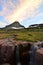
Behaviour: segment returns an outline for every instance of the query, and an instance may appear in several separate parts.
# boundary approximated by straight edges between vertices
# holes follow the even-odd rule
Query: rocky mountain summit
[[[25,27],[22,25],[17,21],[16,21],[11,24],[6,26],[5,28],[8,29],[23,29]]]

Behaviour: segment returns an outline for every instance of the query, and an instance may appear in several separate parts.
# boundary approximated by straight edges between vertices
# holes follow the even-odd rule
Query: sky
[[[3,27],[12,23],[16,21],[18,21],[23,25],[26,27],[28,27],[30,25],[34,24],[38,24],[43,23],[43,0],[0,0],[0,27]]]

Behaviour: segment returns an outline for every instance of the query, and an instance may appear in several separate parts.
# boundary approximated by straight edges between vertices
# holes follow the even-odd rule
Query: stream
[[[31,45],[30,50],[28,44],[27,47],[24,47],[23,44],[20,45],[18,44],[14,46],[14,42],[11,41],[11,40],[8,39],[5,39],[5,42],[4,39],[3,40],[0,40],[0,59],[2,54],[2,57],[5,57],[5,60],[6,60],[6,58],[9,58],[10,55],[7,54],[12,54],[15,47],[15,53],[13,55],[15,55],[15,58],[13,58],[15,60],[16,63],[15,63],[15,65],[37,65],[37,63],[36,64],[35,53],[37,49],[42,48],[43,46],[40,45],[41,43],[43,43],[43,42],[37,42],[35,43],[36,45]],[[4,62],[0,60],[0,62]],[[24,53],[24,55],[21,54]],[[1,54],[1,52],[3,53]],[[6,55],[8,55],[8,57]],[[24,48],[24,51],[23,51]],[[3,49],[1,50],[1,49]],[[4,56],[3,55],[4,54]],[[26,44],[27,44],[27,43]],[[7,49],[7,50],[6,49]],[[13,50],[12,49],[13,49]],[[5,51],[6,50],[6,51]],[[3,58],[2,58],[3,59]],[[16,59],[15,59],[16,58]],[[10,64],[10,63],[9,63]],[[2,64],[1,65],[2,65]]]

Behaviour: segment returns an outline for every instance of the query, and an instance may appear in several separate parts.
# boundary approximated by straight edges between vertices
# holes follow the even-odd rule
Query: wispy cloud
[[[8,19],[8,21],[12,22],[16,20],[21,21],[27,18],[28,17],[33,17],[34,15],[34,13],[35,15],[39,7],[42,2],[42,0],[20,0],[20,2],[17,7],[16,10],[15,8],[12,14],[12,15],[7,16],[6,19]]]
[[[27,18],[31,18],[35,16],[35,15],[38,11],[38,9],[43,1],[43,0],[0,0],[0,2],[2,5],[3,10],[2,11],[0,14],[0,16],[4,16],[4,17],[7,21],[11,23],[15,21],[15,20],[22,21]]]
[[[3,23],[1,20],[0,23],[0,27],[5,27],[6,25],[6,23]]]

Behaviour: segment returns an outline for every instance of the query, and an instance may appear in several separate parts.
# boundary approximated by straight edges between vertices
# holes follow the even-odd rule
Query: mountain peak
[[[15,21],[14,23],[19,23],[19,21]]]
[[[22,25],[17,21],[16,21],[11,24],[5,27],[8,29],[12,29],[10,28],[15,29],[21,29],[25,27]]]

